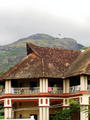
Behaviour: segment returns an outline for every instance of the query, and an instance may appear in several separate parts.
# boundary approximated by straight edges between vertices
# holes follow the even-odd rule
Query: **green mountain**
[[[42,46],[52,47],[57,48],[55,47],[59,48],[74,49],[80,49],[84,46],[82,45],[77,43],[77,41],[71,38],[56,38],[46,34],[35,34],[33,35],[32,35],[26,38],[21,39],[11,44],[3,46],[0,46],[0,71],[5,71],[17,63],[25,56],[26,56],[26,42],[31,42],[37,45]]]

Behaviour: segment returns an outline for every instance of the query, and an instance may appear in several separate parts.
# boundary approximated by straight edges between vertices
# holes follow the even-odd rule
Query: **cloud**
[[[90,45],[90,33],[89,35],[90,28],[90,24],[89,22],[90,18],[89,14],[90,14],[89,0],[87,0],[87,2],[84,0],[67,0],[69,1],[63,0],[37,0],[39,1],[33,0],[14,0],[16,1],[8,0],[0,0],[0,43],[1,45],[10,43],[24,37],[29,36],[34,33],[47,33],[51,35],[57,36],[60,32],[64,37],[71,37],[75,39],[80,43],[84,44],[85,45]]]

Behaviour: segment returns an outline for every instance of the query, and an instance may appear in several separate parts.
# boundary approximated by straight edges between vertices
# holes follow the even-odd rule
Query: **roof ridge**
[[[42,67],[43,77],[45,75],[44,66],[44,62],[43,58],[41,58],[42,60]]]
[[[41,48],[50,49],[62,50],[73,51],[81,51],[79,50],[70,49],[60,48],[49,47],[41,46],[37,45],[30,42],[26,42],[26,44],[28,44],[34,51],[33,47]]]

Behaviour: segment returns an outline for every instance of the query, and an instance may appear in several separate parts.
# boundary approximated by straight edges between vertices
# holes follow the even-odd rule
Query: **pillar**
[[[12,103],[11,99],[5,98],[4,101],[4,119],[11,119],[12,117]]]
[[[40,79],[40,93],[48,93],[48,79],[44,78]]]
[[[63,80],[63,93],[69,93],[69,90],[70,85],[69,81],[70,83],[69,79],[65,79],[67,80]]]
[[[89,120],[88,114],[88,110],[89,100],[89,96],[87,95],[82,95],[84,96],[80,97],[80,120]]]
[[[10,94],[11,92],[11,80],[6,80],[5,83],[5,94]]]
[[[40,120],[49,120],[49,98],[39,98],[39,112]]]
[[[48,92],[48,80],[47,78],[45,84],[46,82],[46,90],[44,91]]]
[[[81,77],[80,75],[80,83],[81,91],[86,91],[87,89],[87,76],[82,75]]]
[[[46,81],[47,80],[43,79],[43,93],[47,92],[45,91],[46,89]]]
[[[43,89],[43,81],[44,80],[40,79],[40,93],[42,93]]]

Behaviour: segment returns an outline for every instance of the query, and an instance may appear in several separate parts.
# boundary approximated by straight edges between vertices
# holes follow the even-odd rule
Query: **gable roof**
[[[81,52],[78,50],[69,50],[57,48],[40,47],[32,44],[31,43],[27,43],[27,53],[28,55],[20,62],[12,68],[5,73],[5,74],[0,77],[0,80],[10,79],[14,79],[33,78],[50,77],[55,78],[63,78],[65,73],[75,60],[77,59]]]

